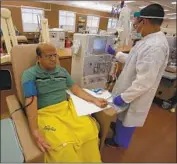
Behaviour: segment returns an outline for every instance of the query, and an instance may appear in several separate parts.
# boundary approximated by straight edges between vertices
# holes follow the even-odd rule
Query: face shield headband
[[[134,13],[134,17],[140,18],[144,18],[149,19],[147,18],[152,19],[168,19],[164,17],[148,16],[144,16],[140,14],[142,13],[139,11],[138,11]]]

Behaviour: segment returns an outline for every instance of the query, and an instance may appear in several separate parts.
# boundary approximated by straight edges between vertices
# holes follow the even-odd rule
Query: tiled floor
[[[171,113],[158,107],[157,105],[153,104],[150,111],[149,115],[145,124],[143,128],[137,128],[131,142],[129,149],[125,150],[118,149],[114,149],[109,147],[105,147],[102,154],[102,158],[103,162],[116,163],[120,162],[121,163],[129,163],[127,162],[135,163],[133,162],[142,163],[147,163],[155,162],[153,163],[159,162],[157,163],[170,162],[176,162],[176,132],[177,128],[176,123],[177,125],[176,118],[176,113]]]

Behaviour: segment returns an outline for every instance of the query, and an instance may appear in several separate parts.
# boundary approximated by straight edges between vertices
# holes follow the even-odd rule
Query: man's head
[[[57,63],[58,57],[57,51],[55,47],[50,44],[44,43],[41,44],[40,43],[36,49],[37,59],[40,64],[41,67],[47,70],[51,70],[55,69]]]
[[[164,10],[162,6],[158,4],[152,4],[144,8],[140,11],[140,15],[138,20],[134,26],[137,32],[140,33],[141,33],[142,36],[145,36],[151,33],[153,33],[159,31],[160,31],[160,27],[163,22],[163,18],[165,14]]]

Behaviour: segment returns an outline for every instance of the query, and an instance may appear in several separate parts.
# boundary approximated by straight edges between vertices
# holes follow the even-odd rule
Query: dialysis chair
[[[25,113],[24,105],[25,101],[23,94],[23,91],[21,85],[21,78],[23,71],[32,66],[36,63],[36,50],[37,44],[27,44],[25,45],[18,45],[12,48],[11,59],[14,77],[17,93],[17,95],[11,95],[6,98],[7,103],[9,111],[11,117],[14,122],[17,134],[23,153],[25,162],[43,162],[43,154],[36,145],[33,139],[28,126],[28,122]],[[100,149],[101,151],[104,145],[104,141],[107,135],[109,128],[110,123],[114,116],[110,116],[104,113],[104,111],[100,111],[102,112],[95,113],[93,116],[95,117],[99,124],[100,132]]]

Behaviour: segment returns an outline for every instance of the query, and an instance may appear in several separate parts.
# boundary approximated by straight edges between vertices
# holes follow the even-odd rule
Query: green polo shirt
[[[40,68],[39,64],[36,64],[36,65],[24,71],[24,72],[22,76],[22,86],[24,91],[24,95],[28,95],[29,98],[31,93],[32,92],[36,94],[37,97],[38,109],[51,105],[53,105],[61,102],[65,100],[67,100],[67,95],[66,90],[70,88],[74,83],[74,82],[69,74],[64,68],[60,67],[57,66],[54,71],[52,71],[50,72],[41,68]],[[30,91],[30,94],[27,93],[29,93]]]

